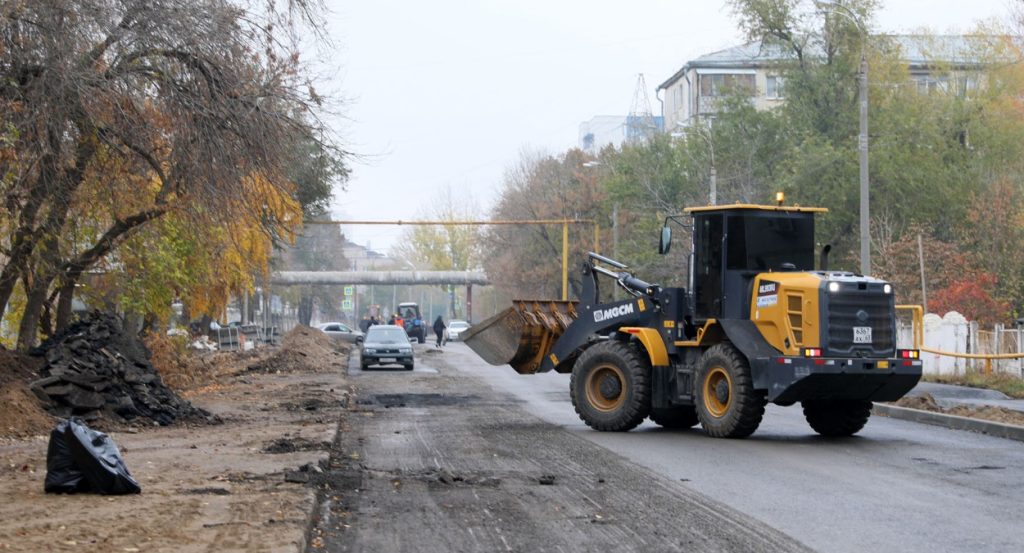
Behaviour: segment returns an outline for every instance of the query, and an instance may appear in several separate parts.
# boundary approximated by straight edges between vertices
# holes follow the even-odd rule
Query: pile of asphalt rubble
[[[30,353],[45,358],[46,363],[40,371],[41,378],[31,383],[31,389],[55,416],[62,417],[78,416],[88,420],[98,418],[100,414],[112,415],[123,420],[150,419],[160,425],[169,425],[178,420],[197,422],[216,422],[210,414],[182,399],[164,385],[158,373],[149,360],[149,353],[138,337],[124,331],[120,320],[114,316],[95,312],[70,326],[63,332],[49,339]]]

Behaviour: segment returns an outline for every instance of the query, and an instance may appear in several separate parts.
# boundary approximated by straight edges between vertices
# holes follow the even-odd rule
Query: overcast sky
[[[498,194],[504,169],[515,162],[523,148],[558,153],[577,145],[578,125],[596,115],[624,115],[629,112],[638,73],[644,73],[653,112],[661,113],[654,89],[690,59],[743,42],[727,3],[721,0],[327,0],[332,48],[324,53],[321,90],[347,99],[341,108],[345,117],[331,120],[338,135],[362,158],[354,163],[346,191],[337,193],[333,215],[339,219],[378,220],[415,219],[430,206],[432,195],[447,186],[460,193],[470,190],[484,217]],[[939,32],[969,32],[979,19],[1007,19],[1012,0],[883,0],[883,8],[871,26],[874,32],[910,32],[924,28]],[[346,234],[357,242],[385,252],[402,234],[398,227],[346,226]]]

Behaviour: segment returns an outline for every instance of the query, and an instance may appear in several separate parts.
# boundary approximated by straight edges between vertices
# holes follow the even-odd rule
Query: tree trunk
[[[260,322],[255,319],[255,315],[257,304],[257,295],[246,292],[249,299],[247,303],[248,307],[248,312],[247,316],[249,324],[256,324]]]
[[[23,352],[34,347],[38,344],[38,332],[44,304],[47,298],[47,294],[50,284],[53,280],[52,276],[47,275],[37,278],[28,291],[25,309],[19,325],[19,331],[17,345],[17,350]]]
[[[202,335],[210,336],[211,329],[210,326],[213,319],[210,315],[205,314],[200,318],[199,327],[199,334]]]
[[[59,293],[56,314],[56,332],[62,331],[70,324],[72,313],[74,293],[78,277],[78,274],[72,277],[65,276]]]
[[[95,152],[96,145],[86,127],[79,124],[79,130],[83,137],[77,144],[74,166],[62,170],[60,159],[55,153],[61,151],[61,139],[66,129],[48,127],[46,134],[50,151],[43,155],[40,164],[40,173],[35,185],[31,187],[28,200],[19,216],[19,226],[13,238],[10,255],[0,277],[0,316],[5,311],[19,274],[28,270],[25,266],[35,249],[38,240],[35,223],[46,199],[51,198],[56,205],[51,204],[48,214],[41,228],[53,233],[60,232],[63,227],[70,204],[70,197],[84,178],[85,167]],[[56,240],[51,237],[42,239],[49,252],[56,252]]]
[[[20,273],[18,266],[18,260],[11,258],[4,267],[2,272],[0,272],[0,317],[5,312],[7,305],[14,290]]]
[[[39,328],[40,332],[43,336],[48,338],[54,335],[54,300],[55,302],[57,292],[53,291],[43,303]]]

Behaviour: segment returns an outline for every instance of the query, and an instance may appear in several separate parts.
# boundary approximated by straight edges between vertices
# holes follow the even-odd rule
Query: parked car
[[[453,341],[458,341],[461,333],[470,328],[470,324],[466,321],[462,320],[451,320],[447,328],[448,340]]]
[[[360,349],[360,364],[363,371],[372,365],[387,365],[400,364],[407,370],[413,370],[414,366],[413,348],[408,336],[403,328],[396,325],[376,325],[369,328]]]
[[[359,344],[364,340],[364,333],[358,330],[353,329],[343,323],[337,322],[329,322],[318,325],[317,328],[332,338],[338,340],[345,342]]]

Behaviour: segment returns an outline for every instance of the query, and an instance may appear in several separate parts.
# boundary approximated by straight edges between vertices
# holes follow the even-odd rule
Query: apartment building
[[[713,117],[720,107],[721,98],[738,88],[748,89],[756,109],[770,109],[785,102],[785,82],[779,66],[794,58],[791,51],[777,44],[755,41],[702,56],[688,62],[657,88],[657,95],[662,103],[665,130],[671,132],[703,117]],[[965,93],[978,86],[978,72],[982,67],[981,52],[991,51],[992,44],[1007,37],[942,35],[936,36],[912,35],[891,35],[872,38],[886,41],[899,51],[901,58],[907,63],[911,82],[920,92],[933,92],[955,86],[958,92]]]

